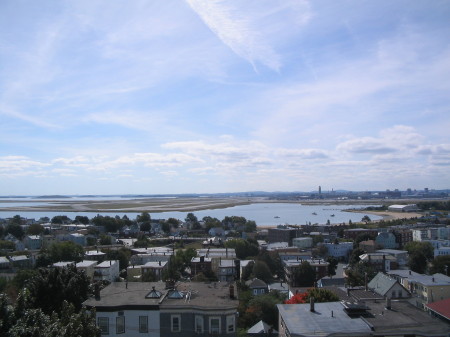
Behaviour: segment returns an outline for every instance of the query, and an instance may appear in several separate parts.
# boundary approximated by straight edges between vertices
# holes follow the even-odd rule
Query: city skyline
[[[446,1],[345,2],[323,1],[225,1],[176,0],[161,2],[103,2],[73,1],[26,3],[4,0],[0,5],[0,181],[1,195],[155,194],[210,193],[252,191],[310,191],[340,189],[356,191],[417,188],[445,189],[450,181],[449,91],[450,87],[450,3]]]

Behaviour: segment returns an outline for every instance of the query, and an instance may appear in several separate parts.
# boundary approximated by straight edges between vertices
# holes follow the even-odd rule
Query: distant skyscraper
[[[319,196],[321,193],[321,187],[320,185],[318,190]]]

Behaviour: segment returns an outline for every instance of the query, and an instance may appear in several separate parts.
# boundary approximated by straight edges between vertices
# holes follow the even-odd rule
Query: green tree
[[[371,220],[369,216],[368,215],[364,215],[364,216],[361,221],[364,222],[369,223],[367,222],[371,222]]]
[[[353,249],[350,255],[349,260],[349,265],[352,266],[356,265],[360,260],[360,256],[366,253],[363,249],[357,248],[355,249]]]
[[[54,224],[62,224],[66,222],[71,222],[71,220],[65,215],[56,215],[58,216],[54,216],[51,220],[51,223]]]
[[[10,241],[2,240],[0,240],[0,250],[15,250],[15,246],[14,242]]]
[[[256,227],[256,222],[252,220],[248,220],[245,224],[244,228],[244,232],[251,233],[256,231],[257,225]]]
[[[74,265],[63,268],[43,269],[39,269],[37,275],[30,279],[26,287],[30,294],[28,302],[28,307],[33,308],[41,308],[44,313],[49,314],[53,312],[60,312],[63,308],[63,302],[66,301],[74,306],[75,310],[79,311],[82,307],[82,303],[87,299],[90,293],[89,288],[90,283],[89,279],[83,271],[78,271]]]
[[[316,280],[316,274],[314,268],[307,261],[303,261],[300,265],[299,267],[295,268],[294,275],[294,280],[293,282],[295,286],[304,287],[309,287],[313,286]]]
[[[258,246],[252,242],[251,241],[238,238],[237,239],[227,240],[225,243],[225,247],[230,248],[234,248],[236,253],[236,257],[240,259],[245,259],[249,257],[252,257],[257,255],[259,251]]]
[[[6,232],[8,235],[8,233],[12,235],[17,238],[17,239],[22,240],[25,234],[25,233],[22,227],[19,225],[15,223],[10,223],[6,228]]]
[[[43,226],[39,224],[32,224],[28,227],[27,232],[27,234],[30,235],[39,235],[43,233],[44,233],[45,230]]]
[[[326,261],[329,263],[327,271],[328,276],[332,276],[336,275],[336,271],[338,264],[338,260],[335,258],[331,256],[329,257],[328,257]]]
[[[354,265],[349,269],[346,272],[347,277],[346,281],[349,286],[363,286],[365,283],[365,276],[367,273],[367,280],[368,282],[374,278],[377,272],[368,262],[364,262],[360,261]]]
[[[108,235],[104,234],[101,234],[99,240],[99,244],[102,245],[111,245],[112,243],[112,237]]]
[[[252,274],[254,265],[254,264],[253,260],[252,262],[249,262],[243,269],[241,277],[242,280],[245,281],[249,280]]]
[[[170,232],[170,228],[171,230],[170,224],[166,222],[163,222],[161,225],[161,229],[167,234],[171,233]]]
[[[121,247],[121,248],[117,250],[109,249],[102,251],[107,254],[106,255],[106,259],[109,260],[118,260],[119,262],[119,266],[120,270],[126,269],[128,267],[130,258],[131,256],[131,250],[127,248],[123,247]]]
[[[170,224],[173,228],[178,228],[180,224],[180,221],[178,219],[171,217],[172,218],[168,218],[166,222]]]
[[[67,261],[71,261],[78,262],[82,261],[84,256],[84,251],[83,247],[70,241],[66,241],[62,242],[57,242],[52,244],[49,249],[49,254],[52,262]]]
[[[241,322],[244,326],[249,327],[255,324],[261,320],[272,326],[278,326],[278,313],[277,304],[283,303],[286,298],[286,296],[277,292],[269,292],[271,293],[256,296],[250,299],[247,304],[242,318]]]
[[[416,251],[409,255],[408,264],[409,268],[413,271],[418,273],[423,274],[426,272],[427,268],[427,258],[423,252],[420,252]]]
[[[428,261],[429,260],[433,259],[434,253],[434,249],[430,242],[411,241],[407,243],[404,247],[404,249],[409,252],[407,254],[412,255],[416,253],[422,253],[425,257]]]
[[[450,274],[450,255],[444,255],[442,256],[437,256],[437,257],[433,259],[432,264],[430,270],[430,274],[440,273],[449,276]]]
[[[19,216],[21,215],[15,215],[15,217],[14,215],[10,221],[10,224],[15,225],[19,225],[19,226],[24,224],[24,223],[21,217]]]
[[[75,217],[75,221],[82,224],[87,225],[88,225],[90,221],[88,217],[86,216],[82,216],[78,215]]]
[[[253,267],[252,272],[253,276],[269,284],[272,280],[272,274],[269,268],[265,262],[258,260],[260,261],[256,261]]]

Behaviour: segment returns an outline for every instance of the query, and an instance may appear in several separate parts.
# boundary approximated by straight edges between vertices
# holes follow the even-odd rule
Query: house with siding
[[[409,291],[400,284],[397,280],[386,275],[380,272],[368,283],[368,288],[378,294],[384,297],[393,298],[402,298],[409,297]]]
[[[175,336],[184,337],[204,337],[208,336],[237,337],[237,312],[238,302],[233,284],[218,283],[210,284],[193,282],[179,283],[172,285],[161,282],[116,282],[109,285],[97,293],[97,296],[86,300],[84,304],[88,310],[95,308],[97,323],[102,331],[102,335],[136,337],[142,336],[157,337]]]
[[[119,261],[117,260],[107,260],[95,266],[93,280],[96,281],[104,281],[115,282],[119,277]]]

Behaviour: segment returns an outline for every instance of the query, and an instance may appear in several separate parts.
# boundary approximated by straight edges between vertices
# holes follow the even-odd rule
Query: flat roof
[[[118,263],[118,261],[116,260],[109,260],[105,261],[101,263],[96,266],[98,268],[108,268],[116,263]]]
[[[89,267],[97,264],[97,262],[96,261],[84,260],[83,261],[76,263],[76,267]]]
[[[325,336],[333,334],[348,335],[354,334],[371,335],[396,335],[400,334],[407,335],[416,335],[417,334],[431,336],[435,335],[442,336],[446,336],[450,331],[450,325],[435,318],[420,309],[415,307],[405,300],[391,300],[391,310],[386,309],[386,301],[366,301],[365,304],[368,308],[363,317],[350,318],[345,311],[341,302],[315,303],[315,312],[310,312],[310,304],[278,305],[279,311],[291,334],[296,334],[300,336]]]
[[[343,309],[341,302],[329,302],[325,303],[315,303],[315,312],[310,312],[310,304],[277,304],[279,312],[291,335],[308,336],[326,336],[335,333],[349,333],[365,335],[370,335],[371,329],[361,318],[350,318]]]
[[[420,274],[409,270],[392,270],[386,274],[391,275],[395,275],[404,278],[408,279],[409,282],[413,282],[422,284],[428,286],[443,286],[447,285],[450,286],[450,277],[443,274],[438,273],[431,275]]]

